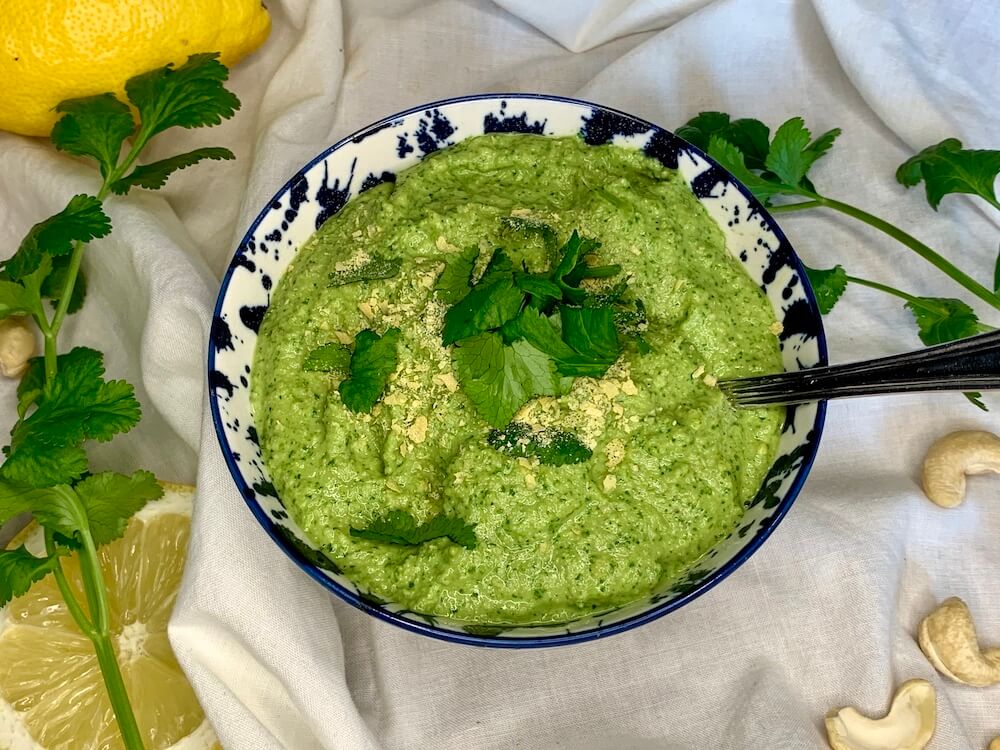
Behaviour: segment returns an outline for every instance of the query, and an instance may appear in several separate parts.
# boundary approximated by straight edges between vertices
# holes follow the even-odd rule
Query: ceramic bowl
[[[757,550],[788,511],[801,488],[817,450],[825,412],[825,403],[788,408],[776,461],[738,528],[694,564],[681,579],[667,583],[644,599],[612,611],[557,625],[522,627],[489,627],[411,611],[375,596],[352,582],[306,538],[275,492],[262,459],[250,401],[249,379],[258,330],[276,285],[303,243],[353,196],[383,182],[432,153],[480,133],[521,132],[555,136],[578,135],[590,145],[613,143],[640,149],[669,168],[677,169],[725,235],[727,247],[766,295],[783,327],[779,340],[786,370],[794,370],[826,364],[826,345],[818,309],[800,263],[782,231],[748,189],[698,149],[660,127],[628,114],[588,102],[543,95],[508,94],[461,97],[414,108],[384,119],[332,145],[294,174],[261,211],[238,247],[222,283],[213,319],[208,365],[211,408],[219,443],[236,486],[266,533],[307,574],[341,598],[369,614],[415,632],[453,642],[506,647],[535,647],[574,643],[625,631],[677,609],[719,583]]]

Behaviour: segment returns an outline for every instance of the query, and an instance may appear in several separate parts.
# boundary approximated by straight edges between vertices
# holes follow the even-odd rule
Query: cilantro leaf
[[[38,488],[23,483],[0,480],[0,525],[12,518],[23,513],[31,513],[42,525],[70,538],[87,523],[75,498],[73,489],[66,484],[50,488]]]
[[[392,257],[388,258],[379,255],[375,255],[358,267],[342,271],[335,271],[329,274],[329,287],[337,287],[359,282],[391,278],[397,276],[403,263],[400,258]]]
[[[184,64],[176,68],[170,65],[133,77],[126,82],[125,88],[128,98],[140,113],[140,133],[147,139],[168,128],[176,126],[190,128],[218,125],[223,119],[231,118],[240,105],[239,99],[222,84],[228,77],[228,69],[217,60],[218,53],[203,53],[190,56]]]
[[[449,304],[455,304],[471,291],[471,280],[474,267],[479,255],[479,247],[471,246],[449,259],[437,280],[434,289],[438,294],[438,298]]]
[[[10,281],[0,280],[0,318],[5,318],[12,315],[27,314],[39,312],[38,298],[31,294],[25,287],[18,283]]]
[[[947,194],[962,193],[977,195],[1000,209],[994,189],[994,183],[1000,171],[1000,150],[979,150],[963,149],[961,141],[954,138],[948,138],[923,150],[900,165],[896,173],[897,181],[907,187],[914,187],[923,179],[928,202],[936,211],[942,198]]]
[[[22,241],[16,253],[3,264],[3,269],[11,280],[17,281],[37,270],[45,253],[55,256],[71,253],[75,242],[87,242],[107,235],[111,229],[110,220],[101,207],[101,202],[94,196],[81,194],[73,197],[62,211],[34,225]]]
[[[562,300],[563,292],[559,285],[549,279],[547,275],[526,273],[515,273],[514,278],[515,285],[523,291],[531,295],[533,299],[544,305],[551,300]]]
[[[71,263],[71,256],[64,255],[52,258],[52,269],[44,278],[40,288],[40,293],[42,297],[49,299],[53,307],[58,306],[59,300],[67,281]],[[67,314],[72,314],[78,311],[83,305],[86,295],[86,279],[82,269],[78,269],[77,276],[67,309]]]
[[[483,418],[494,427],[501,428],[508,424],[520,407],[535,395],[555,395],[560,384],[551,360],[525,340],[507,346],[498,333],[484,333],[460,341],[452,351],[453,360],[463,391]]]
[[[139,421],[141,411],[132,386],[124,381],[104,381],[103,355],[95,350],[79,347],[59,358],[60,367],[48,390],[36,398],[37,410],[16,424],[13,430],[7,460],[0,469],[4,477],[40,486],[45,486],[72,481],[86,470],[86,456],[81,445],[87,438],[108,442],[116,433],[128,431]]]
[[[468,549],[475,549],[477,541],[474,531],[474,525],[467,524],[462,519],[443,515],[434,516],[423,524],[418,524],[416,520],[410,513],[400,510],[391,510],[382,517],[375,519],[365,529],[351,527],[350,532],[351,536],[367,539],[372,541],[411,546],[417,545],[440,538],[445,538]]]
[[[33,583],[41,580],[53,570],[58,562],[58,556],[37,558],[29,552],[23,544],[18,548],[11,550],[0,550],[0,607],[4,606],[14,598],[27,593]]]
[[[817,304],[822,315],[828,315],[846,289],[848,281],[846,272],[840,264],[828,269],[814,269],[804,266],[810,284],[816,297]]]
[[[136,129],[129,107],[109,92],[99,95],[62,101],[54,109],[64,115],[56,123],[51,133],[51,140],[57,149],[76,155],[90,157],[98,162],[102,176],[106,178],[116,166],[123,143]]]
[[[706,151],[712,135],[718,135],[723,133],[730,123],[730,114],[713,111],[704,111],[692,118],[685,124],[675,130],[675,134],[679,137]]]
[[[614,311],[607,307],[593,307],[581,308],[562,306],[560,312],[563,340],[575,351],[585,358],[604,367],[605,372],[616,360],[621,352],[614,320]]]
[[[752,118],[743,118],[731,121],[728,114],[715,112],[703,112],[676,131],[677,135],[707,152],[713,134],[732,144],[743,153],[747,168],[755,170],[763,170],[770,146],[770,132],[768,127],[760,121]]]
[[[162,497],[163,490],[152,473],[147,471],[138,471],[129,476],[108,472],[90,475],[73,487],[82,503],[87,515],[90,532],[97,546],[106,544],[119,538],[124,534],[130,518],[148,502]]]
[[[923,343],[929,346],[968,337],[988,330],[980,324],[974,310],[963,301],[949,298],[917,297],[907,302],[905,306],[913,314],[919,330],[919,336]]]
[[[780,126],[774,135],[765,165],[771,171],[784,183],[791,186],[797,186],[806,174],[812,161],[808,148],[811,137],[809,130],[805,128],[802,118],[796,117],[788,120]]]
[[[400,329],[394,327],[386,330],[382,337],[369,329],[362,330],[355,338],[355,348],[350,360],[348,377],[340,382],[338,389],[345,407],[354,412],[370,413],[375,404],[381,397],[388,383],[388,379],[398,366],[397,344],[401,334]]]
[[[581,281],[585,279],[611,278],[621,273],[622,267],[616,264],[600,266],[594,265],[589,265],[584,261],[580,261],[577,265],[564,279],[567,284],[573,286],[578,286]]]
[[[110,187],[111,191],[118,195],[124,195],[133,187],[139,187],[152,190],[158,189],[164,185],[171,174],[175,171],[187,168],[205,159],[218,160],[230,160],[235,159],[235,155],[228,148],[214,147],[204,147],[182,154],[135,167],[131,173],[115,181]]]
[[[708,154],[749,189],[755,197],[765,203],[776,194],[795,193],[794,188],[764,179],[750,170],[745,163],[743,153],[733,144],[717,136],[712,136],[709,145]]]
[[[303,362],[303,370],[313,372],[331,372],[339,374],[345,374],[349,371],[351,358],[351,349],[339,343],[327,343],[310,351]]]
[[[586,356],[567,343],[548,319],[536,308],[526,308],[519,316],[504,326],[502,331],[507,340],[516,340],[522,338],[554,361],[557,374],[568,377],[578,376],[601,377],[615,360],[607,362],[605,357]]]
[[[446,312],[442,332],[442,345],[447,346],[463,339],[474,336],[490,329],[498,328],[517,315],[524,301],[524,292],[513,284],[513,274],[509,271],[492,271],[488,269],[483,278],[474,286],[470,292]]]
[[[516,458],[520,457],[537,458],[541,464],[557,466],[584,462],[592,456],[592,451],[588,448],[572,433],[555,429],[532,430],[529,425],[519,422],[511,422],[502,430],[492,430],[487,437],[487,443],[493,448],[506,455]]]

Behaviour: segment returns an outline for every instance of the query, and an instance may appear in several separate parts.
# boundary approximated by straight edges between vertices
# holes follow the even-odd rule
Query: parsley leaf
[[[58,557],[36,557],[29,552],[23,544],[18,548],[11,550],[0,550],[0,608],[5,605],[14,598],[25,594],[34,582],[40,581],[54,569],[58,561]]]
[[[359,282],[391,278],[397,276],[400,270],[402,262],[400,258],[393,257],[387,258],[379,255],[375,255],[357,268],[341,271],[335,271],[329,274],[329,287],[337,287]]]
[[[459,341],[452,353],[458,378],[466,395],[483,418],[492,425],[499,428],[505,426],[523,404],[536,395],[556,395],[560,387],[559,379],[551,360],[527,341],[519,341],[506,346],[498,333],[485,333]]]
[[[557,466],[584,462],[592,456],[592,451],[588,448],[572,433],[555,429],[543,429],[535,432],[526,424],[519,422],[511,422],[502,430],[492,430],[487,437],[487,443],[500,452],[515,458],[522,457],[537,458],[541,464]]]
[[[351,357],[351,349],[339,343],[327,343],[310,351],[303,362],[303,370],[313,372],[331,372],[339,374],[345,374],[349,372]]]
[[[400,329],[394,327],[386,330],[382,337],[369,329],[362,330],[355,338],[354,351],[350,360],[348,377],[340,382],[338,389],[345,407],[354,412],[370,413],[375,404],[381,397],[388,383],[388,379],[398,366],[397,344],[401,334]]]
[[[439,299],[448,304],[455,304],[471,291],[471,280],[474,267],[479,255],[479,247],[471,246],[449,259],[438,278],[434,288]]]
[[[972,308],[961,300],[948,298],[920,297],[907,302],[905,306],[913,314],[919,330],[919,336],[923,343],[929,346],[968,337],[985,331]]]
[[[184,64],[175,69],[170,65],[130,78],[125,85],[126,94],[139,112],[141,123],[140,132],[146,139],[171,127],[193,128],[217,125],[224,119],[230,118],[240,106],[239,99],[222,84],[228,77],[228,69],[217,60],[218,53],[203,53],[190,56]]]
[[[108,472],[91,475],[76,484],[74,488],[86,512],[90,531],[96,544],[103,545],[121,537],[125,532],[129,519],[148,502],[162,497],[163,490],[152,473],[147,471],[138,471],[129,476]]]
[[[846,289],[848,281],[846,272],[840,264],[828,269],[815,269],[805,266],[806,274],[816,297],[817,304],[822,315],[829,314]]]
[[[51,140],[57,149],[76,155],[91,157],[98,162],[102,176],[107,177],[116,166],[123,143],[136,129],[129,107],[110,93],[93,96],[62,101],[54,109],[64,115],[56,123],[51,133]]]
[[[132,386],[124,381],[104,381],[103,354],[91,349],[79,347],[59,357],[59,370],[46,391],[36,398],[37,409],[14,426],[6,462],[0,468],[0,473],[7,478],[39,486],[48,486],[75,480],[86,470],[86,456],[81,445],[87,438],[108,442],[116,433],[128,431],[139,421],[141,411]]]
[[[235,155],[228,148],[214,147],[204,147],[189,152],[135,167],[130,174],[117,180],[110,185],[111,191],[119,195],[125,195],[133,186],[153,190],[161,188],[173,172],[196,164],[204,159],[219,160],[230,160],[235,159]]]
[[[977,195],[1000,209],[994,189],[994,183],[1000,171],[1000,150],[979,150],[963,149],[961,141],[954,138],[948,138],[923,150],[903,163],[897,170],[896,179],[906,187],[914,187],[923,179],[928,202],[936,211],[944,195],[955,193],[964,193]]]
[[[101,202],[94,196],[81,194],[73,197],[62,211],[34,225],[22,241],[16,253],[3,264],[3,269],[11,280],[19,280],[38,269],[44,253],[56,256],[71,253],[74,242],[87,242],[107,235],[111,229],[110,220],[101,207]]]
[[[374,520],[364,529],[351,527],[350,532],[351,536],[381,542],[402,545],[413,546],[441,538],[447,538],[453,542],[471,550],[476,548],[477,540],[474,530],[475,526],[465,523],[462,519],[443,515],[434,516],[423,524],[418,524],[416,520],[410,513],[400,510],[391,510],[384,516]]]

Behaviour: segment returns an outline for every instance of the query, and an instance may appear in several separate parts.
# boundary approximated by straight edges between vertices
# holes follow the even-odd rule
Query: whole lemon
[[[48,135],[58,116],[53,108],[62,100],[113,91],[124,100],[124,84],[130,77],[171,63],[181,65],[189,55],[202,52],[219,52],[221,62],[230,67],[260,45],[270,31],[270,16],[259,0],[2,0],[0,10],[0,129],[28,135]]]

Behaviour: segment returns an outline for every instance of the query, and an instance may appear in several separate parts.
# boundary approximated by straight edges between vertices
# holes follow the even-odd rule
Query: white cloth
[[[766,545],[722,585],[672,615],[606,641],[539,651],[503,651],[451,645],[401,631],[351,609],[300,573],[264,534],[233,487],[218,448],[203,394],[207,332],[218,279],[251,218],[290,174],[329,143],[382,116],[436,98],[482,91],[537,91],[588,97],[672,128],[705,108],[758,117],[773,125],[800,113],[816,131],[840,125],[845,134],[813,173],[820,189],[882,215],[932,244],[985,280],[995,257],[1000,216],[977,199],[949,196],[935,215],[918,190],[903,191],[892,172],[914,150],[954,135],[971,147],[1000,147],[995,123],[1000,110],[1000,5],[989,0],[534,0],[352,0],[271,0],[274,29],[265,47],[232,72],[244,109],[223,127],[161,135],[160,153],[196,145],[229,145],[239,160],[194,168],[176,176],[163,192],[110,201],[115,233],[89,250],[90,300],[66,328],[66,341],[105,350],[110,373],[137,383],[145,418],[133,435],[93,448],[95,462],[120,468],[147,467],[168,479],[199,481],[188,568],[169,634],[176,650],[225,746],[231,750],[451,748],[604,750],[822,747],[824,713],[845,704],[880,716],[897,684],[911,677],[929,678],[938,689],[937,750],[977,750],[1000,733],[1000,688],[967,688],[940,678],[920,653],[914,635],[920,619],[941,599],[956,594],[970,603],[984,640],[1000,644],[1000,514],[995,481],[974,479],[965,505],[942,511],[923,498],[916,481],[922,453],[934,438],[954,428],[996,428],[1000,398],[987,396],[992,413],[981,414],[958,395],[892,397],[831,403],[819,459],[797,503]],[[839,215],[810,212],[780,218],[797,251],[816,267],[841,262],[851,271],[918,293],[971,298],[901,246]],[[93,173],[38,141],[0,134],[0,238],[10,250],[29,225],[95,184]],[[918,345],[909,316],[893,298],[855,286],[826,321],[832,358],[840,361],[901,351]],[[14,417],[9,383],[2,394],[4,429]]]

